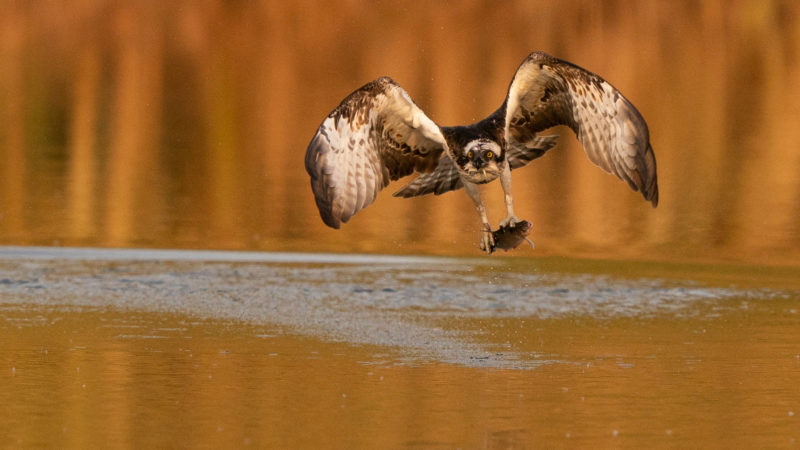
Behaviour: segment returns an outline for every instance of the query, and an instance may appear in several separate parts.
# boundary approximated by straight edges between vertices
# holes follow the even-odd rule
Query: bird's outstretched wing
[[[415,172],[429,172],[435,169],[446,148],[446,141],[438,126],[417,107],[405,91],[388,77],[382,77],[365,85],[348,96],[324,120],[307,148],[305,164],[311,179],[311,186],[323,221],[330,227],[338,228],[358,211],[371,204],[380,190],[394,180]]]
[[[510,85],[504,108],[500,108],[496,114],[505,114],[505,135],[509,148],[520,147],[531,141],[536,133],[556,125],[567,125],[575,132],[590,160],[600,167],[627,182],[632,189],[642,192],[644,198],[656,206],[658,202],[657,174],[655,157],[649,141],[649,132],[645,121],[635,107],[615,88],[599,76],[570,63],[540,52],[534,52],[525,59],[518,69]]]

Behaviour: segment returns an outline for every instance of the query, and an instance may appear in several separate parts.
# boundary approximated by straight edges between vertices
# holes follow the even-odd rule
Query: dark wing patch
[[[508,146],[506,153],[506,157],[511,169],[516,169],[524,166],[533,160],[544,155],[544,153],[556,145],[558,137],[557,135],[549,135],[547,136],[535,136],[523,145]]]
[[[656,206],[658,202],[656,160],[650,143],[647,124],[634,106],[615,88],[599,76],[577,66],[541,52],[533,52],[519,67],[510,86],[505,105],[505,135],[509,148],[519,147],[533,139],[536,133],[556,125],[566,125],[573,129],[590,160],[595,164],[618,177]]]
[[[367,84],[347,97],[321,124],[307,149],[305,161],[306,169],[311,178],[311,186],[323,221],[330,227],[338,228],[357,212],[373,202],[378,192],[392,181],[417,171],[428,172],[434,169],[446,147],[445,139],[437,125],[416,106],[406,92],[388,77],[382,77]]]
[[[463,187],[457,167],[450,158],[445,154],[442,155],[436,168],[434,171],[420,175],[410,183],[400,190],[394,193],[393,196],[407,198],[432,193],[439,195],[452,190],[456,190]]]

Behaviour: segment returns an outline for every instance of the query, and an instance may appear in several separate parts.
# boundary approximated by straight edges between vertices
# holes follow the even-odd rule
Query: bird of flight
[[[438,126],[413,102],[407,92],[387,76],[368,83],[348,96],[323,121],[307,148],[305,166],[311,178],[311,185],[322,220],[329,226],[337,229],[357,212],[372,203],[379,191],[392,181],[416,172],[421,174],[393,196],[412,197],[432,193],[437,195],[463,187],[474,203],[482,224],[480,248],[490,253],[495,249],[497,232],[493,233],[477,186],[500,178],[507,214],[500,224],[501,229],[512,230],[519,221],[514,214],[511,186],[511,170],[522,167],[554,146],[558,136],[538,136],[537,133],[556,125],[566,125],[574,131],[591,161],[602,169],[617,176],[655,206],[659,203],[655,155],[650,144],[647,124],[635,107],[615,88],[599,76],[573,64],[541,52],[533,52],[525,59],[516,71],[502,105],[485,119],[467,126]]]

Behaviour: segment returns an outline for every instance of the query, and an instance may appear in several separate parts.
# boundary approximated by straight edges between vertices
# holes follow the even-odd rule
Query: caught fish
[[[527,241],[534,248],[534,243],[526,237],[531,231],[532,225],[529,221],[523,220],[513,225],[502,226],[496,230],[492,231],[494,240],[494,244],[491,249],[490,254],[499,249],[509,251],[521,245],[523,241]],[[481,250],[485,250],[481,242]]]

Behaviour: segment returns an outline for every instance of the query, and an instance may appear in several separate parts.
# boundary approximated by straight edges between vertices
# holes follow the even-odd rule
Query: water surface
[[[800,408],[800,278],[793,270],[754,271],[742,266],[711,270],[696,266],[650,267],[641,264],[607,263],[599,274],[596,262],[553,260],[429,258],[214,252],[0,248],[0,330],[7,349],[0,353],[6,388],[0,391],[7,444],[91,446],[112,442],[120,446],[138,446],[401,447],[513,447],[538,442],[568,446],[673,446],[702,445],[789,446],[796,443]]]

